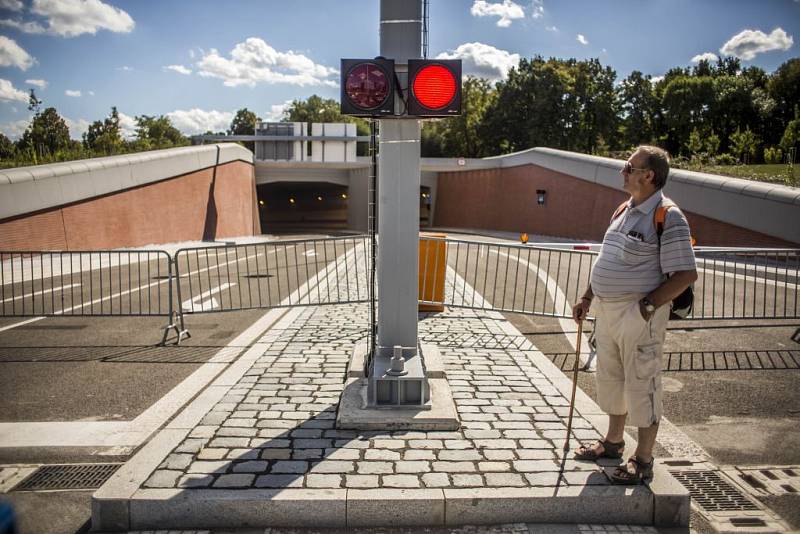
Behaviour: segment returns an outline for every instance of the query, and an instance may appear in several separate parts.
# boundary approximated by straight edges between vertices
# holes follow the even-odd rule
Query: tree
[[[798,117],[788,123],[781,139],[780,145],[785,154],[789,154],[791,149],[794,147],[796,155],[800,153],[800,117]]]
[[[181,146],[189,144],[189,139],[182,135],[172,124],[169,117],[162,115],[158,117],[154,116],[142,115],[135,118],[137,124],[136,131],[137,139],[136,148],[142,150],[146,150],[166,148],[177,146]]]
[[[70,146],[70,139],[69,130],[64,120],[58,113],[55,108],[50,107],[35,115],[19,142],[19,147],[32,152],[35,157],[55,156],[59,151]],[[34,157],[34,163],[38,162]]]
[[[769,94],[775,101],[777,105],[775,112],[781,124],[787,124],[790,120],[794,119],[794,109],[800,102],[800,58],[793,58],[780,65],[772,75],[769,80],[768,87]]]
[[[237,111],[231,123],[228,133],[231,135],[254,135],[255,131],[256,123],[262,120],[254,113],[246,108],[242,108]]]
[[[704,145],[702,136],[697,128],[694,128],[692,131],[686,144],[686,148],[692,156],[698,155],[702,150]]]
[[[118,153],[123,145],[123,140],[121,136],[121,130],[119,122],[119,115],[116,107],[112,107],[110,115],[103,120],[94,121],[83,136],[84,147],[103,154],[110,155]]]
[[[745,164],[749,162],[751,157],[755,156],[758,146],[758,141],[754,133],[749,128],[742,132],[740,128],[739,128],[730,136],[731,146],[731,151],[735,156],[739,158],[739,161]]]
[[[0,159],[9,159],[14,156],[16,151],[13,142],[4,134],[0,132]]]
[[[34,89],[30,88],[28,110],[33,111],[35,115],[38,115],[40,111],[40,107],[43,102],[36,97]]]
[[[632,147],[647,143],[652,143],[655,137],[655,119],[657,107],[657,102],[653,89],[650,76],[644,76],[638,71],[633,71],[620,85],[618,91],[622,112],[622,138],[624,147]]]

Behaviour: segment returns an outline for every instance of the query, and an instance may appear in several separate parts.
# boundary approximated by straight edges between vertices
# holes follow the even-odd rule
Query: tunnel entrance
[[[348,202],[348,187],[322,182],[278,182],[258,185],[257,189],[259,212],[262,233],[317,230],[341,230],[347,228]]]

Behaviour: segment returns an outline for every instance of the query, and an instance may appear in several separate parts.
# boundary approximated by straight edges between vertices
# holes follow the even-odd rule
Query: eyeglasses
[[[648,171],[651,169],[643,168],[636,168],[632,166],[630,162],[626,162],[620,172],[622,174],[631,174],[636,171]]]

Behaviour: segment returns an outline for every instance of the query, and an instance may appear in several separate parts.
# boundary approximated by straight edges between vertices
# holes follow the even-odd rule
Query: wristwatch
[[[644,307],[646,314],[647,312],[648,319],[654,315],[656,308],[654,304],[646,297],[643,297],[640,302]]]

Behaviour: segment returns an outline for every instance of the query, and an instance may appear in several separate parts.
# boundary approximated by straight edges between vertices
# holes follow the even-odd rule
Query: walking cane
[[[581,338],[583,317],[579,317],[578,322],[576,345],[576,356],[573,371],[573,379],[570,406],[567,429],[566,438],[563,450],[567,453],[570,449],[570,439],[575,400],[577,384],[581,345]]]

